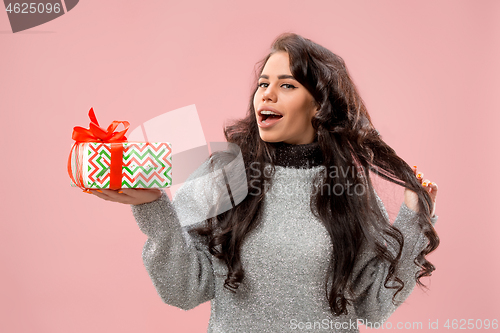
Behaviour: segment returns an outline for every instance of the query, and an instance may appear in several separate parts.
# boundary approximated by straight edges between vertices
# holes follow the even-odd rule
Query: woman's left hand
[[[424,174],[421,172],[417,172],[417,167],[413,165],[412,169],[417,178],[425,189],[427,190],[430,196],[433,203],[433,209],[431,213],[431,217],[434,217],[435,213],[436,205],[436,198],[438,189],[437,184],[427,179],[423,178]],[[417,206],[418,202],[418,197],[416,193],[408,189],[405,189],[404,197],[404,201],[407,207],[414,211],[419,211]]]

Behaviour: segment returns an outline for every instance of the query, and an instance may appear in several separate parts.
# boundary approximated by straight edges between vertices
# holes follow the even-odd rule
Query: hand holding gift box
[[[151,143],[147,142],[127,142],[125,136],[130,124],[126,121],[113,121],[106,130],[100,127],[92,107],[89,111],[90,122],[89,129],[74,127],[72,137],[75,141],[68,160],[68,173],[74,185],[84,190],[91,189],[149,188],[164,188],[172,185],[172,153],[171,144],[166,142]],[[125,129],[118,132],[114,131],[121,123]]]

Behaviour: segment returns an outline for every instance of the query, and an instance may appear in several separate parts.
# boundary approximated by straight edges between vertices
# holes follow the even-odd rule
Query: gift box
[[[68,172],[73,183],[72,185],[85,189],[153,188],[164,188],[172,185],[172,153],[171,144],[167,142],[127,142],[125,135],[130,123],[123,121],[115,121],[105,130],[100,127],[95,116],[93,109],[90,109],[89,114],[91,121],[89,128],[75,127],[73,133],[73,139],[76,141],[72,147],[68,162]],[[120,123],[124,125],[125,129],[119,132],[114,131]]]

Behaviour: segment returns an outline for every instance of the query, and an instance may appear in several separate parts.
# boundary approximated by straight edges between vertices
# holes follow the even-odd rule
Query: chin
[[[262,134],[261,132],[260,136],[263,141],[271,143],[275,142],[279,142],[284,141],[280,138],[272,135],[268,135],[267,133]]]

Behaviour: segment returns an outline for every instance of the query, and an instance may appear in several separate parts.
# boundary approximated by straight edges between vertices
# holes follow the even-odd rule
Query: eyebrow
[[[278,75],[278,79],[291,79],[296,80],[292,75],[282,74],[283,75]],[[269,76],[264,74],[265,75],[262,75],[258,78],[261,79],[259,78],[269,79]]]

